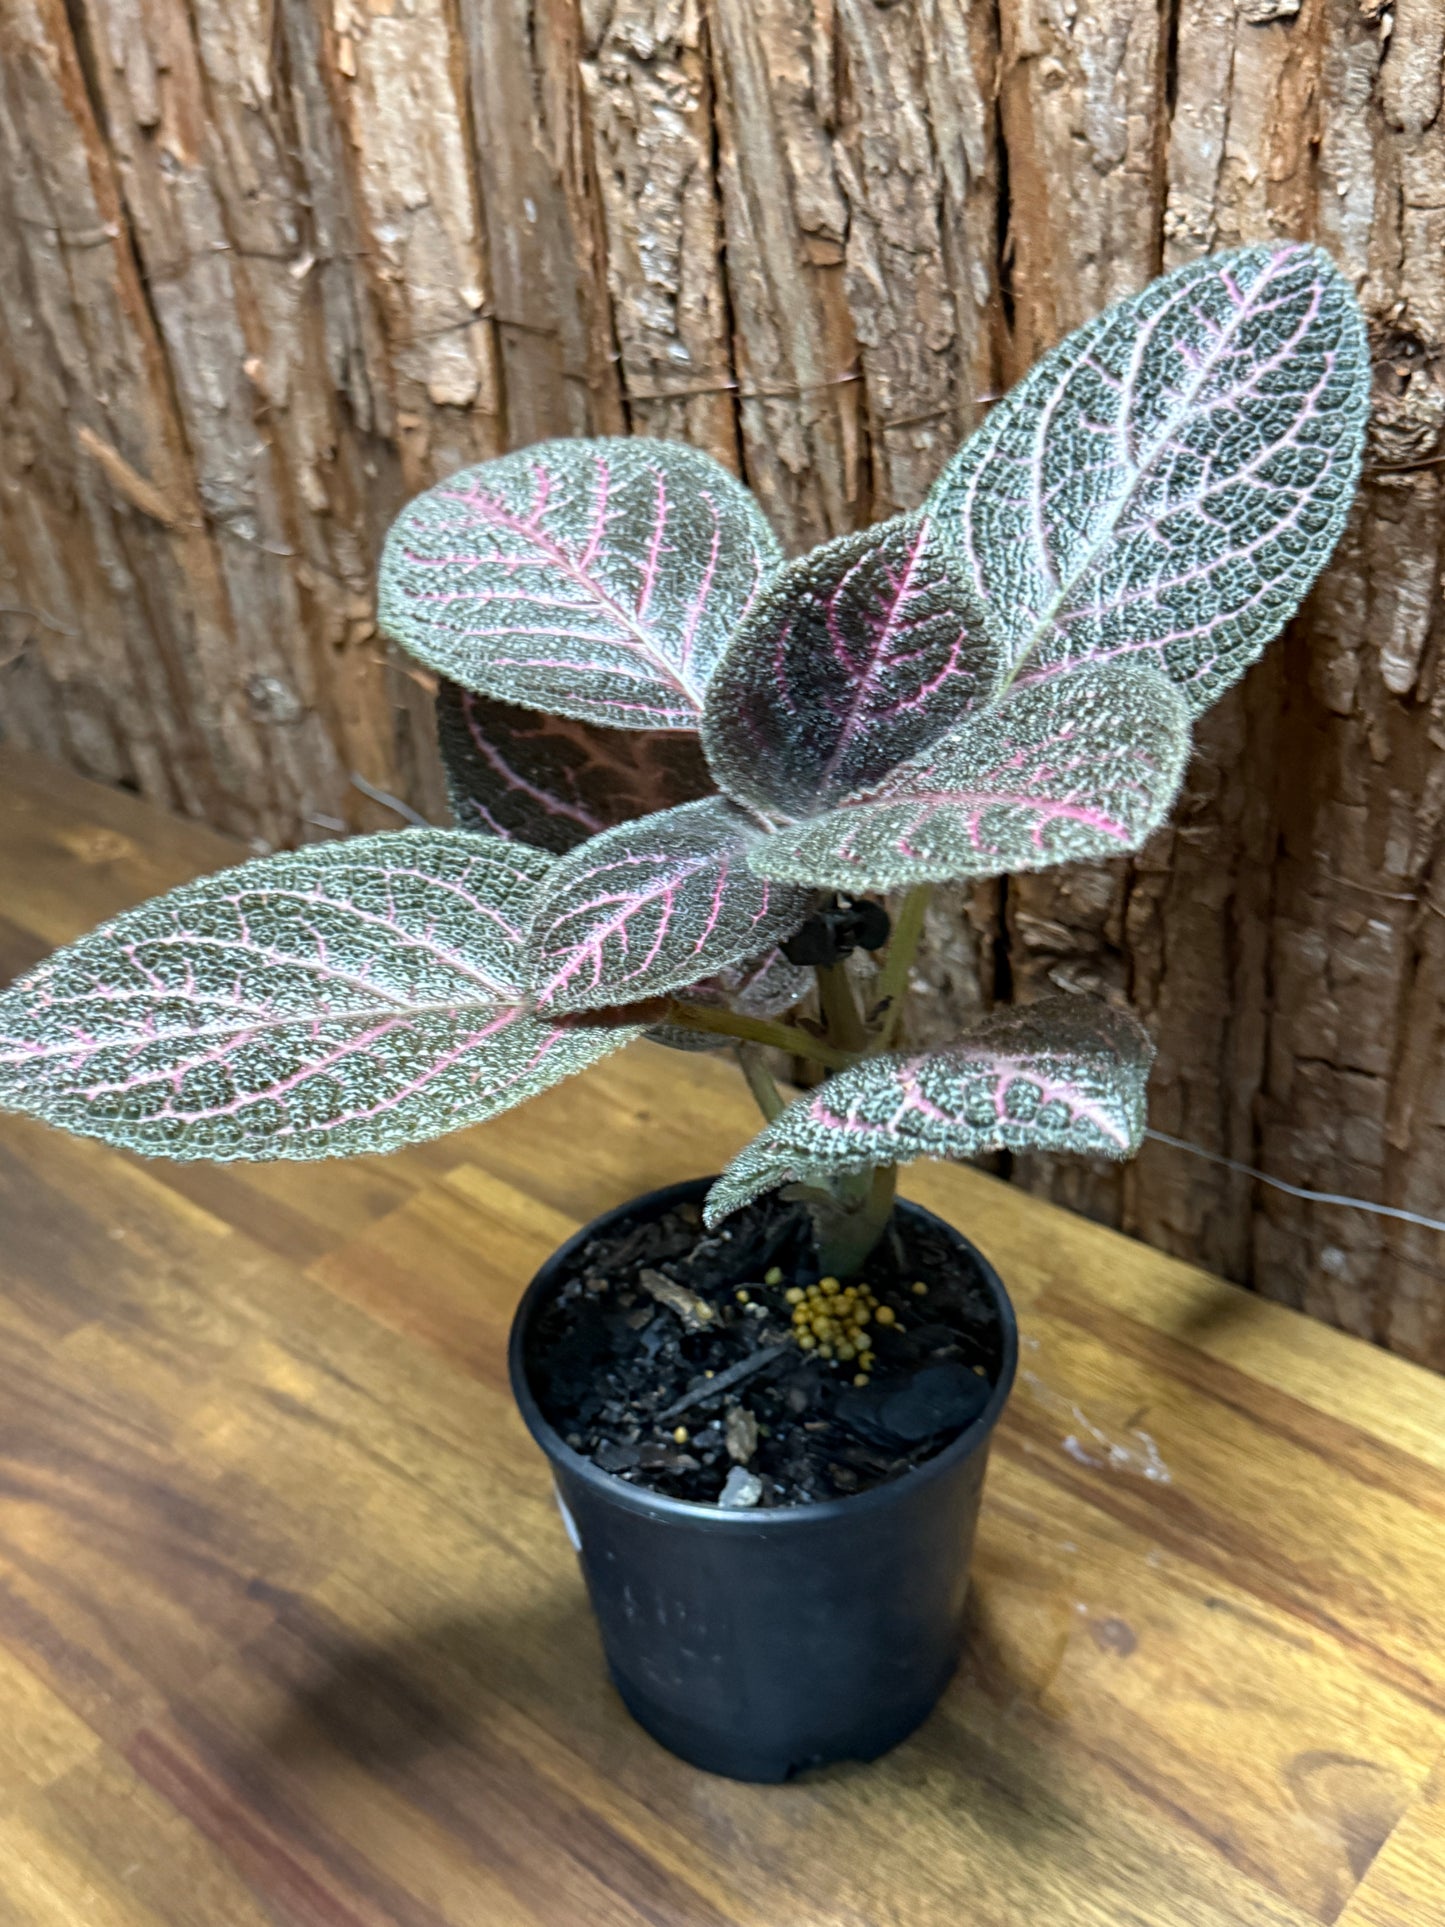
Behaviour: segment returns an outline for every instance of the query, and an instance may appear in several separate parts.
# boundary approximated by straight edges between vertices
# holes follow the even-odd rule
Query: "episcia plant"
[[[1128,1157],[1141,1142],[1150,1042],[1130,1013],[1069,995],[997,1012],[949,1047],[913,1055],[893,1047],[930,887],[1134,851],[1167,818],[1188,755],[1192,720],[1238,677],[1295,610],[1340,537],[1359,473],[1370,382],[1366,332],[1348,283],[1315,248],[1253,247],[1180,268],[1086,324],[1041,361],[948,464],[920,508],[787,561],[750,493],[711,459],[686,446],[641,439],[548,442],[455,475],[410,503],[388,535],[380,581],[382,629],[440,677],[440,736],[459,827],[366,835],[248,862],[142,905],[53,956],[0,999],[0,1100],[70,1130],[169,1158],[312,1158],[387,1150],[492,1117],[649,1030],[671,1044],[735,1042],[768,1121],[710,1193],[710,1225],[770,1188],[793,1186],[812,1204],[826,1270],[854,1273],[886,1224],[900,1162],[1008,1149]],[[780,1045],[827,1073],[815,1088],[785,1104],[759,1052]],[[883,952],[871,978],[845,962],[859,945]],[[816,978],[817,1016],[789,1019]]]

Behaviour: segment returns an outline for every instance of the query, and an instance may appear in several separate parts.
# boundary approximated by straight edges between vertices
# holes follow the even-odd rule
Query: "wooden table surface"
[[[7,1927],[1072,1927],[1439,1927],[1445,1908],[1445,1382],[963,1168],[917,1168],[906,1188],[975,1237],[1011,1285],[1025,1337],[1020,1383],[994,1450],[975,1571],[971,1655],[936,1716],[888,1760],[768,1790],[732,1784],[678,1765],[629,1722],[609,1687],[546,1473],[508,1399],[503,1344],[514,1299],[539,1260],[583,1219],[647,1187],[716,1169],[753,1122],[731,1065],[637,1046],[492,1124],[383,1161],[217,1168],[146,1163],[9,1118],[0,1119],[0,1921]],[[225,840],[14,753],[0,754],[0,973],[12,974],[103,915],[236,854]]]

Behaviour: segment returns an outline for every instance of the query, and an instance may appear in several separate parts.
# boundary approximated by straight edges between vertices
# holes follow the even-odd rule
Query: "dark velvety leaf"
[[[628,1041],[635,1029],[545,1023],[528,1014],[521,971],[526,929],[539,885],[555,859],[517,844],[458,831],[419,830],[376,834],[267,857],[194,882],[132,910],[53,956],[0,997],[0,1102],[74,1132],[146,1153],[180,1159],[309,1158],[386,1151],[479,1121],[523,1100]]]
[[[709,1193],[705,1209],[709,1227],[760,1194],[788,1182],[811,1183],[925,1156],[962,1160],[995,1150],[1060,1152],[1125,1159],[1138,1151],[1145,1123],[1145,1088],[1154,1050],[1141,1024],[1130,1014],[1081,996],[1056,996],[1034,1004],[1000,1010],[954,1047],[916,1055],[886,1054],[863,1060],[792,1103],[736,1157]]]
[[[1350,285],[1319,249],[1289,244],[1248,248],[1184,266],[1086,324],[1051,353],[997,406],[933,488],[926,504],[958,539],[1010,670],[1032,679],[1084,662],[1132,658],[1159,667],[1200,711],[1246,668],[1288,619],[1334,549],[1357,484],[1369,395],[1370,363],[1363,323]]]
[[[992,693],[999,677],[999,653],[989,640],[961,558],[930,515],[902,517],[828,543],[777,572],[730,643],[709,687],[703,722],[704,745],[719,782],[729,793],[768,812],[807,816],[882,778],[891,768],[936,739]]]
[[[540,1009],[583,1010],[627,1003],[674,991],[776,944],[807,918],[813,895],[792,885],[769,883],[751,874],[746,851],[765,831],[743,811],[724,798],[709,798],[608,830],[560,859],[540,894],[532,925],[530,969]]]
[[[887,890],[926,881],[1005,875],[1065,862],[1121,855],[1138,848],[1168,816],[1188,757],[1190,713],[1180,691],[1152,670],[1114,662],[1015,688],[1000,706],[975,716],[871,790],[818,817],[785,827],[754,848],[748,859],[758,874],[825,888]]]
[[[440,674],[482,693],[555,714],[625,729],[696,729],[713,664],[782,553],[752,495],[712,458],[683,444],[638,437],[544,442],[460,473],[426,491],[403,510],[388,535],[381,567],[378,621],[386,634]]]
[[[509,837],[561,855],[605,828],[710,794],[716,788],[695,734],[611,729],[502,702],[442,681],[437,697],[439,743],[454,814],[460,827]]]

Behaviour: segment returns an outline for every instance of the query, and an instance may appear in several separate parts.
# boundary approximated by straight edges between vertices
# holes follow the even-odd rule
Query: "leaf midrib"
[[[334,1025],[360,1025],[388,1018],[412,1021],[439,1014],[458,1019],[466,1015],[493,1016],[510,1009],[520,1018],[532,1015],[523,996],[512,1002],[499,998],[489,1002],[457,1000],[410,1004],[388,1001],[341,1011],[289,1013],[273,1017],[236,1018],[226,1023],[216,1023],[142,1033],[132,1032],[84,1041],[72,1038],[17,1052],[0,1046],[0,1065],[21,1066],[56,1057],[91,1055],[114,1049],[137,1051],[153,1046],[192,1043],[238,1035],[252,1036],[295,1028],[311,1030]],[[556,1027],[551,1021],[538,1017],[537,1021]]]

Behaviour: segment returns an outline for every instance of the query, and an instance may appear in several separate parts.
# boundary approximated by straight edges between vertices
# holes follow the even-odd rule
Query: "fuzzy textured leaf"
[[[681,989],[677,994],[680,1000],[767,1019],[783,1015],[801,1001],[814,986],[813,971],[791,963],[776,946],[760,957],[749,959]],[[651,1027],[646,1034],[650,1039],[678,1050],[714,1050],[727,1046],[728,1039],[671,1023]]]
[[[999,707],[976,715],[873,789],[820,816],[783,828],[750,851],[749,864],[759,875],[836,890],[887,890],[923,882],[1006,875],[1070,861],[1117,856],[1138,848],[1169,814],[1188,757],[1190,714],[1181,692],[1156,672],[1113,662],[1016,688]]]
[[[464,471],[424,492],[402,511],[387,537],[380,574],[379,622],[385,633],[439,673],[481,693],[558,715],[625,729],[696,729],[709,676],[729,636],[782,556],[775,538],[751,494],[710,457],[683,444],[638,437],[544,442]]]
[[[195,882],[140,906],[51,957],[0,997],[0,1102],[82,1135],[172,1159],[307,1158],[384,1151],[479,1121],[527,1098],[627,1041],[637,1031],[544,1023],[528,1013],[520,968],[532,903],[555,859],[524,846],[460,831],[417,830],[377,834],[264,858]]]
[[[710,1227],[763,1192],[792,1181],[811,1183],[925,1156],[958,1160],[997,1150],[1058,1152],[1126,1159],[1139,1149],[1145,1122],[1145,1089],[1154,1047],[1135,1017],[1094,1000],[1064,995],[996,1013],[953,1048],[918,1055],[889,1054],[866,1059],[790,1104],[730,1165],[709,1193],[704,1212]]]
[[[1002,663],[971,587],[966,565],[934,516],[905,516],[825,544],[773,575],[719,663],[708,691],[703,723],[704,746],[717,779],[729,793],[764,810],[796,816],[814,813],[879,780],[886,772],[942,735],[965,714],[993,694]]]
[[[1252,247],[1184,266],[1090,321],[1055,349],[1001,402],[940,478],[925,503],[957,537],[1011,674],[1034,679],[1083,662],[1133,657],[1164,671],[1200,712],[1243,672],[1294,611],[1338,541],[1357,482],[1369,396],[1370,363],[1363,323],[1350,285],[1321,250],[1292,245]]]
[[[813,898],[808,890],[758,879],[747,867],[747,851],[765,831],[727,799],[709,797],[601,833],[560,860],[539,895],[532,928],[530,969],[539,1008],[564,1011],[610,1006],[671,992],[775,945],[805,921]]]
[[[710,794],[715,787],[695,734],[610,729],[509,704],[443,681],[437,699],[439,745],[455,818],[461,828],[510,837],[560,855],[608,827]]]

